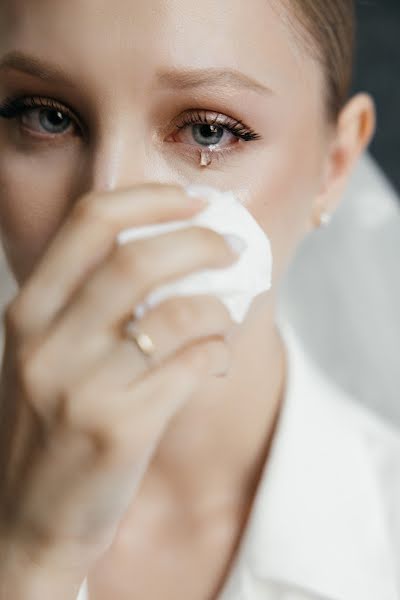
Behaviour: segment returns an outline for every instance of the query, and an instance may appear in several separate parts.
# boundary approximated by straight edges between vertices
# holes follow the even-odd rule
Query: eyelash
[[[179,130],[197,124],[215,125],[231,133],[240,141],[247,142],[260,139],[262,137],[242,122],[212,111],[198,110],[193,109],[185,114],[181,121],[175,126]],[[6,98],[0,105],[0,118],[11,119],[17,118],[30,110],[37,108],[42,108],[57,111],[69,118],[85,132],[85,129],[76,116],[73,110],[64,104],[61,104],[55,100],[48,98],[32,97],[25,96],[23,97]],[[233,151],[230,147],[214,150],[212,146],[203,146],[199,144],[196,148],[197,156],[199,156],[199,150],[208,150],[214,156],[221,158]],[[50,137],[61,137],[64,133],[56,134],[49,134]]]
[[[260,136],[241,122],[236,120],[227,118],[220,115],[213,119],[210,119],[206,111],[198,112],[200,111],[195,111],[190,114],[186,115],[181,125],[176,126],[180,129],[188,125],[202,123],[210,125],[217,125],[222,126],[235,135],[245,141],[249,141],[260,138]],[[219,123],[218,119],[222,116],[224,121]]]
[[[247,126],[242,122],[212,111],[191,109],[184,116],[182,121],[176,125],[178,130],[183,129],[191,125],[196,125],[200,124],[213,125],[220,127],[224,130],[234,135],[238,142],[246,142],[261,139],[261,136]],[[195,147],[196,156],[199,158],[201,150],[207,150],[211,156],[213,161],[217,159],[218,161],[235,151],[236,144],[232,144],[228,146],[220,148],[206,145],[203,146],[199,145]]]
[[[0,105],[0,117],[7,119],[13,119],[18,117],[28,111],[37,108],[44,108],[61,112],[73,120],[77,121],[73,111],[65,105],[59,103],[55,100],[37,97],[28,97],[6,98]]]

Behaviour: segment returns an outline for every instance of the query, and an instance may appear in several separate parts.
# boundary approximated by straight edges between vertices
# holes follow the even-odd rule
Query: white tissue
[[[253,299],[259,294],[271,288],[272,275],[272,257],[270,241],[249,211],[241,204],[232,192],[222,192],[210,186],[198,185],[186,186],[186,191],[191,195],[202,194],[208,198],[209,205],[190,219],[148,225],[126,229],[120,232],[117,237],[117,243],[122,244],[137,239],[157,235],[168,231],[195,226],[208,227],[221,234],[233,233],[243,238],[249,244],[237,260],[229,267],[198,270],[188,275],[153,289],[145,299],[134,310],[134,318],[141,318],[146,311],[170,296],[188,296],[200,294],[213,294],[220,298],[229,310],[232,319],[239,323],[243,321]]]

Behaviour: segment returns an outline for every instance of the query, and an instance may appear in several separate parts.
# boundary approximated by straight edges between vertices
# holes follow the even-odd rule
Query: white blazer
[[[232,568],[218,600],[400,600],[400,433],[357,403],[329,380],[307,355],[293,328],[283,321],[279,324],[287,347],[288,373],[284,404],[269,458],[260,481],[250,517]],[[88,600],[85,581],[77,600]]]

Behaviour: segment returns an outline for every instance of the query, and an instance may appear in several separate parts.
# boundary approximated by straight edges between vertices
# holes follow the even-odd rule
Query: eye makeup
[[[174,142],[175,150],[187,157],[192,157],[201,168],[210,166],[214,160],[218,162],[243,148],[244,142],[262,139],[261,136],[240,120],[215,111],[191,108],[178,115],[168,126],[169,131],[173,130],[162,142]],[[23,96],[7,97],[0,105],[0,118],[11,120],[15,119],[20,125],[24,124],[24,134],[33,138],[56,142],[62,135],[83,134],[86,140],[88,132],[75,111],[60,101],[45,97]]]
[[[56,100],[49,98],[44,98],[37,96],[21,96],[19,97],[10,97],[5,99],[0,105],[0,117],[11,120],[20,118],[24,115],[36,110],[44,112],[57,114],[60,118],[62,116],[68,120],[68,125],[73,125],[77,128],[83,129],[83,126],[72,109],[66,105]]]
[[[177,142],[186,148],[185,154],[194,156],[196,163],[201,167],[208,167],[214,161],[220,162],[244,147],[245,143],[263,138],[241,121],[218,112],[202,109],[188,109],[183,116],[174,120],[174,133],[167,137],[166,141],[172,141]]]

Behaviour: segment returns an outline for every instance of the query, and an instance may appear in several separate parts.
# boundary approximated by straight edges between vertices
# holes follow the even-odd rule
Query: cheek
[[[48,154],[35,157],[22,153],[3,148],[0,153],[0,232],[7,260],[19,283],[27,277],[65,217],[66,212],[70,207],[72,173],[71,166],[66,170],[67,161],[57,161]]]
[[[299,243],[309,231],[312,215],[313,206],[320,185],[324,153],[322,144],[316,140],[308,139],[308,143],[303,143],[304,137],[284,140],[272,146],[266,152],[259,165],[259,173],[254,175],[247,207],[262,228],[270,239],[274,258],[274,280],[278,279],[292,257]]]

